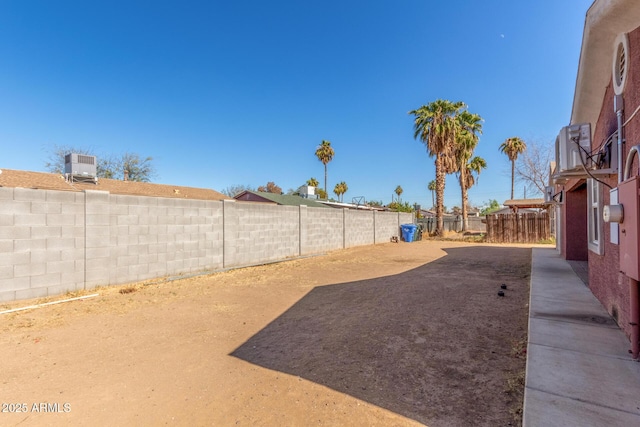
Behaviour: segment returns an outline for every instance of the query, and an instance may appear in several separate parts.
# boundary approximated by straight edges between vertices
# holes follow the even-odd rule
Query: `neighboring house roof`
[[[546,207],[547,203],[545,203],[545,200],[540,198],[541,199],[519,199],[507,200],[502,204],[505,206],[515,210],[518,210],[526,208],[542,208]]]
[[[506,207],[489,213],[488,215],[513,214],[513,209],[508,207]],[[535,213],[539,211],[535,209],[525,208],[518,208],[518,213]]]
[[[575,91],[571,119],[571,124],[584,123],[597,123],[606,89],[611,79],[611,70],[614,47],[614,42],[618,34],[629,32],[635,29],[640,21],[640,9],[637,5],[637,0],[596,0],[589,9],[586,16]],[[592,126],[592,133],[596,127]]]
[[[357,205],[352,203],[336,202],[322,200],[317,202],[333,208],[344,208],[362,210],[370,210],[383,211],[386,209],[382,207],[378,207],[363,205]]]
[[[91,182],[68,182],[63,175],[59,174],[3,169],[0,175],[0,186],[8,187],[81,192],[85,190],[95,190],[106,191],[112,194],[157,197],[205,200],[224,200],[229,198],[223,194],[211,189],[189,187],[141,182],[116,180],[103,178],[99,178],[97,183]]]
[[[247,190],[234,196],[234,200],[251,202],[274,203],[279,205],[292,206],[300,206],[302,205],[310,207],[319,207],[326,208],[327,206],[316,201],[317,200],[304,198],[296,195],[286,195],[264,192],[251,191]]]

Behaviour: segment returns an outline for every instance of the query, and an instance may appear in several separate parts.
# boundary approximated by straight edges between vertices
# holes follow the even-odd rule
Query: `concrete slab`
[[[525,415],[524,426],[566,427],[595,427],[632,426],[638,424],[638,415],[579,401],[540,391],[528,389],[524,410]]]
[[[630,343],[626,339],[623,334],[611,333],[610,328],[617,328],[617,326],[603,326],[599,325],[577,324],[566,325],[564,322],[557,320],[550,320],[542,318],[532,318],[530,321],[530,330],[529,343],[536,345],[545,345],[554,348],[564,349],[572,351],[584,351],[588,349],[589,354],[594,354],[613,357],[620,357],[619,349],[628,347]]]
[[[533,248],[528,351],[523,420],[523,426],[595,426],[640,425],[640,363],[631,359],[628,339],[568,264],[554,249]]]
[[[559,348],[553,348],[540,345],[531,345],[528,352],[528,357],[532,359],[536,366],[530,369],[527,376],[527,387],[536,390],[586,403],[632,413],[637,413],[640,417],[640,400],[637,393],[630,398],[629,390],[637,390],[640,386],[640,364],[628,358],[609,357]]]

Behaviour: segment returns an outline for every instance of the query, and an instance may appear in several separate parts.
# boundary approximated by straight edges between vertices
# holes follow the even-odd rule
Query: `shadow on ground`
[[[513,400],[504,392],[506,375],[524,363],[511,355],[512,342],[526,334],[531,249],[475,246],[445,249],[447,256],[397,275],[315,288],[288,310],[234,351],[231,355],[262,367],[301,377],[423,423],[438,425],[507,425],[511,418],[508,411]],[[509,285],[505,297],[497,296],[501,283]]]

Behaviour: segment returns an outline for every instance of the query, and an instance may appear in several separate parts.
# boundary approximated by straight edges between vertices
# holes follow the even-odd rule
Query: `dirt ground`
[[[0,316],[0,425],[141,425],[292,426],[331,425],[406,426],[512,426],[521,398],[525,358],[521,344],[526,337],[531,249],[524,246],[485,245],[451,242],[421,241],[354,248],[325,255],[183,279],[160,281],[98,289],[99,296]],[[0,311],[35,303],[24,301],[0,306]],[[502,283],[507,285],[504,298],[497,295]]]

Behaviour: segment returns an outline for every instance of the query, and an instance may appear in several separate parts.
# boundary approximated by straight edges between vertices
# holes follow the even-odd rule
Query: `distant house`
[[[128,181],[100,178],[96,181],[75,182],[60,174],[3,169],[0,175],[0,187],[22,188],[81,192],[85,190],[95,190],[106,191],[112,194],[123,195],[160,197],[203,200],[224,200],[230,198],[223,194],[211,189],[189,187],[142,182]]]
[[[362,204],[360,205],[353,203],[335,202],[324,200],[318,200],[318,202],[326,206],[334,208],[341,208],[361,210],[385,211],[388,211],[388,209],[384,207],[370,206]]]
[[[519,212],[525,209],[529,211],[538,211],[547,208],[548,204],[546,203],[544,199],[539,199],[517,199],[507,200],[502,204],[513,212]]]
[[[264,192],[252,191],[246,190],[233,197],[238,201],[249,202],[269,203],[287,206],[300,206],[302,205],[310,207],[319,207],[326,208],[326,206],[314,199],[305,198],[298,195],[287,195]]]
[[[489,215],[506,215],[513,214],[514,212],[513,208],[509,207],[505,207],[498,210],[490,212]],[[537,213],[539,209],[524,208],[520,208],[516,211],[521,214],[526,213]]]
[[[596,0],[588,10],[586,17],[570,123],[560,131],[557,142],[553,186],[548,187],[547,200],[555,206],[557,214],[556,233],[557,248],[565,259],[588,262],[588,287],[630,338],[634,359],[640,351],[640,326],[638,287],[640,257],[638,249],[639,230],[638,217],[638,164],[637,145],[640,140],[640,94],[640,9],[637,0]]]

